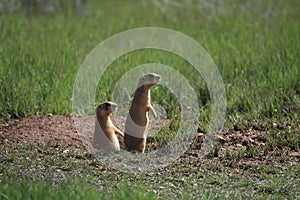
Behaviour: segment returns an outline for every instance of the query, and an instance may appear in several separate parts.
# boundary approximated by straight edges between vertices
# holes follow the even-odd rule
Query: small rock
[[[63,151],[63,153],[67,153],[71,150],[67,149]]]
[[[226,138],[222,137],[223,136],[218,136],[218,139],[222,144],[226,142]]]
[[[252,143],[256,142],[252,139],[250,138],[249,138],[249,141]]]
[[[201,137],[204,136],[204,133],[197,133],[197,137]]]
[[[257,146],[260,146],[261,144],[261,143],[256,141],[253,143]]]

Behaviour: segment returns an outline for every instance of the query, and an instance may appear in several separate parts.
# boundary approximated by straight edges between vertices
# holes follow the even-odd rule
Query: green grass
[[[43,199],[143,199],[225,199],[295,199],[299,198],[299,175],[300,169],[299,165],[290,166],[282,165],[278,155],[268,158],[263,161],[259,159],[250,160],[241,158],[200,159],[194,158],[184,158],[164,168],[144,174],[132,174],[107,168],[85,150],[76,151],[64,143],[49,143],[45,145],[35,144],[4,144],[0,146],[1,153],[0,162],[0,193],[1,199]],[[296,158],[288,157],[287,162],[298,162]],[[71,151],[63,153],[67,148]]]
[[[154,199],[158,198],[205,199],[299,199],[299,159],[288,155],[289,150],[299,152],[300,114],[300,22],[300,2],[291,0],[283,1],[268,0],[264,1],[251,0],[246,2],[238,0],[218,1],[116,1],[100,1],[92,0],[83,6],[83,11],[74,8],[73,1],[53,0],[56,11],[48,14],[41,14],[38,7],[29,8],[22,4],[23,8],[13,12],[8,11],[9,1],[0,1],[0,119],[18,118],[49,113],[64,115],[72,112],[72,94],[74,82],[81,63],[90,51],[102,41],[120,32],[137,27],[153,26],[169,28],[179,31],[191,37],[200,43],[214,60],[222,76],[226,88],[227,102],[226,128],[242,131],[252,127],[267,134],[259,136],[266,145],[258,148],[252,147],[238,151],[227,149],[224,155],[217,158],[218,153],[222,150],[221,144],[215,146],[209,159],[192,161],[186,160],[156,172],[145,174],[129,174],[105,168],[87,153],[65,154],[61,151],[57,152],[57,148],[68,148],[57,144],[43,146],[27,144],[10,146],[6,144],[0,144],[0,199],[38,199],[48,197],[52,199],[132,199],[132,195],[138,199]],[[176,55],[158,50],[147,49],[129,53],[119,58],[111,64],[98,85],[95,102],[111,100],[114,83],[126,72],[138,65],[155,62],[171,66],[187,78],[196,90],[201,114],[198,131],[205,132],[210,118],[210,99],[205,82],[198,77],[190,64]],[[153,102],[163,105],[167,112],[167,116],[173,119],[172,128],[154,138],[155,142],[162,143],[169,140],[174,130],[178,129],[178,102],[168,90],[162,87],[158,87],[152,92]],[[264,157],[268,161],[255,163]],[[252,159],[253,165],[244,163]],[[297,165],[288,166],[289,161]]]
[[[213,58],[216,63],[225,83],[228,103],[228,122],[232,123],[249,122],[258,119],[270,118],[294,120],[299,118],[300,101],[299,64],[299,12],[298,14],[299,3],[292,1],[279,2],[275,1],[253,2],[244,3],[237,1],[228,1],[224,3],[216,3],[194,2],[190,4],[182,2],[182,6],[164,3],[160,1],[148,1],[141,3],[110,1],[98,2],[90,0],[90,10],[84,15],[78,14],[77,10],[71,9],[73,4],[54,1],[59,9],[51,14],[26,14],[26,12],[4,13],[1,17],[0,25],[1,29],[0,65],[1,85],[0,108],[1,118],[16,118],[39,114],[51,113],[56,114],[66,114],[71,113],[71,106],[72,88],[80,64],[88,53],[98,44],[105,39],[122,31],[137,27],[150,26],[166,27],[177,30],[193,38],[201,44]],[[111,99],[111,91],[116,80],[125,72],[137,65],[152,62],[159,62],[173,67],[187,77],[198,93],[200,107],[206,107],[210,102],[205,83],[196,76],[190,65],[176,55],[156,50],[143,50],[130,53],[116,60],[100,82],[96,102]],[[154,98],[159,100],[164,92],[157,92]],[[209,112],[204,112],[203,121],[208,119]]]
[[[13,199],[54,199],[99,199],[99,195],[91,188],[83,187],[79,186],[66,182],[56,186],[51,182],[33,181],[29,179],[24,179],[20,180],[16,178],[10,178],[4,177],[0,184],[1,186],[0,195],[1,199],[8,199],[6,200]]]
[[[49,199],[49,200],[56,199],[60,199],[65,200],[70,199],[78,199],[76,200],[84,199],[88,200],[109,199],[156,199],[154,193],[147,193],[146,190],[140,187],[133,187],[121,185],[115,186],[114,188],[108,187],[102,190],[101,193],[97,192],[91,184],[87,181],[83,179],[74,180],[69,179],[61,182],[55,185],[52,180],[43,181],[33,180],[29,178],[23,178],[21,179],[9,177],[5,177],[0,183],[0,199],[12,200],[16,200],[18,199],[23,200],[28,199],[32,200]]]

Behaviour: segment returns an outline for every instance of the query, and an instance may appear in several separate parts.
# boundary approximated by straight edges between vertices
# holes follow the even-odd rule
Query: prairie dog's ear
[[[98,105],[97,109],[99,110],[103,110],[104,106],[104,104],[99,104],[101,105]]]
[[[98,105],[96,109],[96,113],[98,113],[99,114],[107,109],[107,107],[106,103],[102,103]]]

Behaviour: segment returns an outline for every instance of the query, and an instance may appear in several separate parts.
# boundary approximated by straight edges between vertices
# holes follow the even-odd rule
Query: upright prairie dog
[[[120,150],[120,146],[119,141],[116,134],[121,134],[119,135],[124,136],[123,132],[113,125],[111,118],[112,112],[116,110],[117,106],[118,105],[112,102],[104,102],[99,105],[98,106],[96,110],[96,123],[95,132],[93,140],[93,147],[100,151],[107,152],[118,151]]]
[[[126,120],[125,129],[124,139],[125,145],[128,151],[144,153],[146,145],[146,140],[148,132],[148,128],[149,120],[148,113],[150,110],[153,111],[155,117],[156,117],[156,113],[151,105],[150,100],[151,100],[150,89],[160,81],[160,75],[153,73],[148,73],[139,79],[138,86],[135,91],[131,106],[129,110],[129,113]]]

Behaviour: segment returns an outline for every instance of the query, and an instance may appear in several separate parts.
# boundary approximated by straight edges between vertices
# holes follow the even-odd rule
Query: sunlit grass
[[[236,2],[231,6],[225,3],[210,4],[202,2],[194,5],[186,3],[173,4],[155,3],[151,1],[143,3],[121,2],[101,2],[101,9],[92,9],[98,6],[97,2],[91,1],[91,9],[83,16],[71,9],[66,12],[57,12],[47,15],[33,15],[29,17],[24,13],[5,14],[1,16],[1,45],[0,50],[1,54],[0,65],[1,82],[0,111],[2,118],[16,118],[39,114],[51,113],[56,114],[66,114],[71,113],[71,101],[73,84],[80,64],[92,48],[105,39],[119,32],[132,28],[144,26],[157,26],[170,28],[183,32],[198,41],[204,47],[214,60],[223,78],[226,87],[228,106],[228,122],[251,121],[264,118],[291,119],[298,118],[300,103],[299,97],[300,87],[298,79],[299,75],[299,31],[298,14],[295,10],[297,6],[290,3],[278,3],[283,9],[278,9],[273,1],[267,2],[256,5],[252,2],[245,4]],[[205,83],[193,70],[187,62],[175,55],[161,51],[145,50],[130,53],[120,58],[113,63],[99,83],[96,102],[111,99],[111,91],[116,80],[124,73],[134,66],[151,62],[157,62],[173,67],[187,77],[198,93],[199,107],[206,107],[210,102]],[[203,121],[207,121],[209,112],[204,112]],[[153,98],[160,99],[162,94],[157,93]],[[142,16],[133,20],[130,15]],[[118,15],[109,14],[110,12],[118,13]],[[124,26],[125,19],[129,22]],[[157,11],[156,6],[162,8]]]

